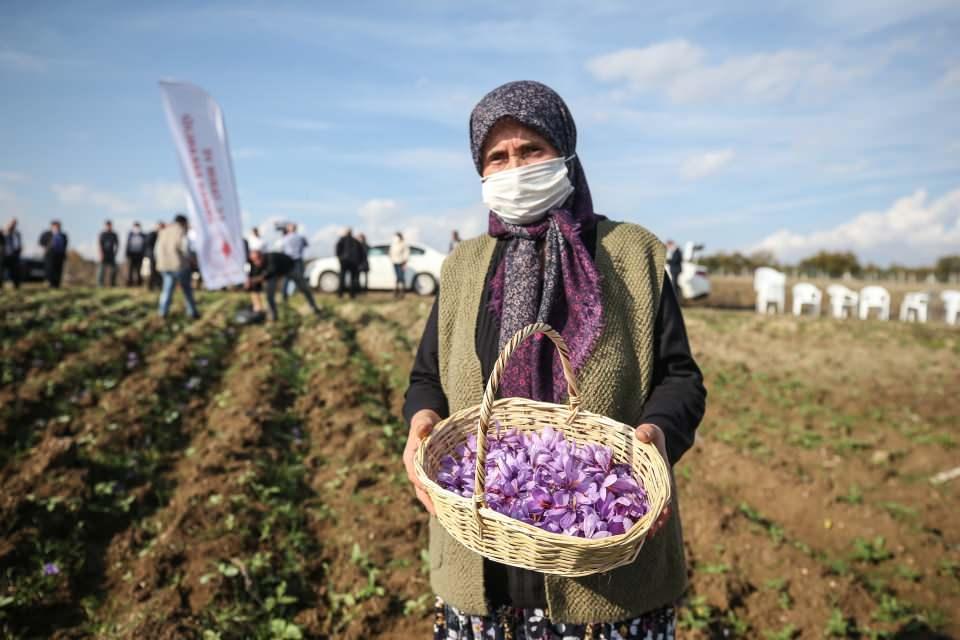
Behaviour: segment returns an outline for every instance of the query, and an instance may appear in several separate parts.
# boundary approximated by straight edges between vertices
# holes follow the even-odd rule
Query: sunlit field
[[[321,297],[323,317],[309,315],[297,296],[276,324],[243,327],[230,322],[245,300],[241,295],[201,294],[202,320],[187,323],[178,305],[167,323],[157,319],[152,295],[82,289],[4,293],[0,406],[0,636],[78,638],[408,638],[429,636],[433,603],[428,584],[426,516],[411,493],[400,457],[407,430],[400,416],[407,375],[432,298],[374,296],[354,304]],[[679,616],[685,637],[801,638],[920,637],[960,633],[960,479],[933,485],[930,478],[959,464],[960,330],[948,326],[775,317],[697,307],[686,312],[690,341],[709,388],[708,411],[695,446],[676,466],[693,588]]]

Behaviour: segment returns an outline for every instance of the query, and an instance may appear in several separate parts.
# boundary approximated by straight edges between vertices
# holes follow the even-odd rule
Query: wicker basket
[[[561,336],[548,325],[538,322],[522,329],[505,346],[496,363],[480,405],[459,411],[436,425],[431,435],[420,443],[415,460],[416,473],[431,499],[440,523],[459,543],[491,560],[544,573],[572,577],[604,572],[635,561],[650,527],[670,500],[670,476],[665,463],[654,446],[637,440],[633,427],[581,409],[578,388],[569,360],[567,347]],[[494,415],[504,428],[515,428],[522,432],[538,431],[548,425],[579,445],[590,442],[606,445],[612,449],[614,462],[630,465],[636,478],[641,481],[649,500],[649,512],[624,534],[597,539],[589,539],[553,533],[496,512],[485,505],[485,462],[487,450],[487,431]],[[568,386],[569,406],[560,405],[517,398],[494,400],[506,362],[521,342],[536,333],[542,333],[552,340],[558,350]],[[440,487],[435,480],[442,459],[465,441],[471,432],[477,435],[476,493],[472,498],[463,497]]]

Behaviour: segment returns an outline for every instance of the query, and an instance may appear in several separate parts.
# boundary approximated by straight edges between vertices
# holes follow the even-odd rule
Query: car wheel
[[[437,288],[435,277],[426,273],[420,273],[415,276],[412,283],[412,288],[417,294],[425,296],[434,294]]]
[[[332,271],[325,271],[321,273],[318,282],[318,289],[324,293],[336,293],[339,288],[339,274]]]

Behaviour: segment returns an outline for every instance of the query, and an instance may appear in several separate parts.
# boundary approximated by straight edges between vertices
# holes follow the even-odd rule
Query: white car
[[[683,259],[681,269],[677,279],[677,284],[683,299],[691,300],[705,297],[709,295],[711,291],[708,268],[694,262],[703,249],[703,245],[697,245],[692,242],[687,242],[682,253]],[[669,266],[666,271],[669,273]]]
[[[430,295],[436,292],[440,278],[441,267],[446,255],[426,246],[409,244],[410,256],[405,268],[405,288],[421,295]],[[393,290],[396,282],[393,264],[389,258],[389,244],[369,246],[367,261],[369,265],[368,282],[368,290]],[[340,268],[339,261],[335,256],[313,260],[306,268],[307,279],[312,288],[328,293],[335,293],[339,288]]]

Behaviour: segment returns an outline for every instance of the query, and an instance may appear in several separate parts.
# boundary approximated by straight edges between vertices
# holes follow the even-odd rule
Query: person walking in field
[[[20,232],[17,228],[18,222],[16,218],[12,218],[3,231],[2,260],[0,263],[0,287],[1,289],[6,278],[5,274],[8,274],[13,283],[15,289],[19,289],[20,285],[20,258],[22,250],[22,240]]]
[[[389,257],[393,265],[396,279],[394,294],[394,298],[403,298],[406,291],[405,268],[410,256],[410,250],[401,233],[397,231],[389,248]]]
[[[117,235],[113,230],[111,220],[106,220],[104,230],[99,234],[98,243],[100,260],[98,265],[97,276],[97,283],[99,287],[104,287],[107,278],[111,287],[116,287],[117,271],[116,257],[119,250],[119,239]]]
[[[155,248],[157,268],[162,280],[162,286],[159,301],[159,315],[164,318],[168,315],[175,287],[179,284],[183,292],[188,316],[196,320],[200,315],[193,297],[187,235],[188,227],[188,219],[182,214],[178,214],[172,223],[159,231]]]
[[[146,245],[147,239],[142,230],[139,222],[134,222],[132,229],[128,234],[126,245],[127,271],[127,286],[142,286],[143,282],[141,270],[146,249]]]
[[[640,225],[616,222],[595,212],[583,165],[577,155],[577,132],[572,115],[561,97],[545,85],[526,81],[508,83],[488,93],[470,116],[470,146],[488,216],[488,234],[462,242],[444,261],[438,296],[425,327],[412,370],[403,412],[410,428],[403,458],[416,495],[430,513],[434,509],[413,468],[417,447],[443,417],[479,403],[500,351],[518,330],[539,320],[559,329],[569,347],[584,409],[636,427],[635,438],[654,444],[670,469],[693,443],[695,431],[704,414],[706,394],[699,369],[691,354],[681,311],[672,286],[665,281],[664,244]],[[573,579],[531,571],[487,560],[463,546],[432,518],[430,524],[431,586],[438,597],[434,629],[436,640],[479,640],[483,638],[669,640],[675,638],[677,605],[687,589],[687,572],[675,489],[669,506],[659,517],[634,562],[601,574]],[[549,340],[523,342],[501,377],[501,397],[519,397],[554,403],[564,402],[567,387],[555,349]]]
[[[342,298],[347,291],[347,283],[349,280],[349,294],[351,298],[355,298],[359,290],[359,268],[362,258],[362,249],[357,239],[353,237],[351,228],[346,228],[336,245],[335,252],[340,264],[340,278],[338,292],[338,297]]]
[[[49,229],[43,232],[40,237],[39,244],[44,250],[44,262],[46,278],[51,288],[60,288],[64,265],[67,256],[68,238],[62,230],[61,223],[57,220],[53,220]]]
[[[316,315],[322,314],[313,296],[303,277],[295,277],[293,273],[296,267],[295,262],[290,256],[282,252],[273,252],[265,253],[258,251],[252,251],[250,255],[251,271],[248,281],[247,288],[252,291],[259,284],[265,284],[267,303],[271,320],[276,321],[278,317],[275,296],[278,283],[283,283],[289,277],[296,283],[297,287],[305,297],[310,307]]]

